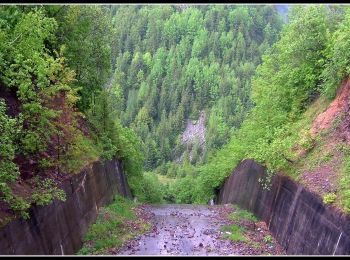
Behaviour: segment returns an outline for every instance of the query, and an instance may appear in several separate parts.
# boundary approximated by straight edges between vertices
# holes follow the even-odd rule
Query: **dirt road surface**
[[[227,239],[222,238],[223,232],[219,229],[224,225],[230,224],[226,213],[233,209],[222,205],[207,206],[205,205],[148,205],[147,210],[151,211],[153,216],[152,221],[154,225],[153,230],[130,241],[115,254],[122,255],[235,255],[246,254],[240,248],[243,246]]]

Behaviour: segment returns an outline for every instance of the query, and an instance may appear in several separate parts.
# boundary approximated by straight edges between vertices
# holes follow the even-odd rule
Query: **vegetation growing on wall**
[[[84,244],[77,254],[80,255],[108,255],[115,252],[130,239],[146,232],[151,229],[151,223],[146,218],[145,214],[140,207],[140,205],[128,199],[118,196],[116,196],[112,204],[100,210],[96,223],[90,227],[84,239]]]
[[[20,214],[24,217],[28,217],[27,210],[31,204],[46,205],[54,199],[65,200],[65,193],[59,189],[60,181],[80,171],[90,163],[101,158],[107,160],[118,156],[124,163],[127,174],[134,180],[131,185],[135,193],[139,192],[136,183],[142,180],[142,157],[138,150],[137,137],[132,131],[121,126],[113,102],[119,101],[116,97],[103,88],[111,74],[111,46],[108,29],[111,25],[110,8],[103,6],[1,6],[0,11],[0,92],[1,147],[0,152],[0,194],[3,210]],[[10,97],[5,93],[12,93]]]

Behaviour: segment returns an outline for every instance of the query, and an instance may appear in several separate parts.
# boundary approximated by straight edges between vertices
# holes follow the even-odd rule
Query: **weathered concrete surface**
[[[267,223],[270,230],[280,244],[285,247],[287,254],[322,255],[350,255],[350,216],[340,212],[329,206],[324,205],[321,198],[317,195],[310,192],[301,185],[284,176],[277,175],[272,180],[272,185],[269,191],[263,189],[258,180],[265,177],[265,168],[251,160],[244,160],[229,177],[225,182],[218,195],[218,203],[222,204],[227,203],[235,203],[246,209],[248,209],[261,218]]]
[[[9,254],[14,255],[52,254],[56,255],[67,254],[73,254],[81,248],[82,244],[82,240],[89,226],[96,220],[98,208],[111,202],[116,194],[120,194],[131,198],[131,193],[121,166],[120,162],[116,160],[112,160],[103,163],[97,162],[65,182],[62,187],[68,196],[66,202],[55,201],[51,204],[43,207],[33,206],[30,210],[30,220],[19,219],[12,222],[0,229],[0,254],[5,255]]]

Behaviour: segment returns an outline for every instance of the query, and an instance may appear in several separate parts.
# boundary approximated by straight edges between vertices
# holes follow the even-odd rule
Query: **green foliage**
[[[176,182],[169,185],[169,189],[168,192],[167,197],[174,198],[175,198],[175,202],[181,204],[190,204],[195,203],[194,199],[194,195],[196,191],[194,190],[196,187],[196,179],[189,175],[188,176],[176,180]]]
[[[13,210],[18,214],[25,219],[29,219],[29,215],[27,211],[30,207],[30,203],[25,199],[19,196],[14,195],[10,187],[5,183],[0,182],[0,187],[0,199],[7,203],[10,207]]]
[[[350,213],[350,164],[350,159],[349,154],[345,154],[343,161],[342,169],[341,173],[342,173],[340,181],[340,188],[338,197],[340,201],[340,203],[342,207],[345,211],[346,213]]]
[[[333,203],[336,199],[337,197],[335,193],[328,193],[323,196],[323,201],[325,204],[329,204]]]
[[[48,84],[50,79],[55,73],[55,66],[49,67],[57,61],[50,56],[45,48],[45,42],[52,41],[53,34],[57,26],[56,21],[44,16],[41,10],[34,10],[22,15],[12,30],[5,31],[7,34],[6,43],[0,52],[6,53],[2,74],[2,79],[7,86],[16,88],[19,99],[23,102],[22,107],[22,115],[26,127],[21,131],[20,146],[23,153],[30,154],[45,150],[50,135],[53,131],[53,127],[50,121],[57,115],[54,111],[45,106],[45,99],[52,90],[57,88]],[[31,28],[33,24],[36,24],[35,28]]]
[[[261,62],[260,56],[270,44],[277,39],[277,34],[283,25],[274,9],[267,6],[252,6],[248,8],[241,6],[213,6],[192,6],[182,11],[171,6],[142,6],[135,8],[131,6],[115,7],[114,28],[116,36],[115,78],[116,84],[122,88],[125,102],[121,116],[122,124],[133,128],[145,144],[143,148],[146,170],[150,171],[167,162],[177,160],[185,150],[179,141],[187,119],[197,120],[200,112],[205,110],[209,121],[209,130],[206,137],[207,145],[205,152],[218,148],[227,142],[232,127],[239,127],[252,105],[249,98],[251,78],[257,65]],[[207,159],[195,153],[191,164],[201,164]],[[176,146],[176,153],[171,148]],[[241,16],[242,11],[245,15]]]
[[[273,239],[271,235],[266,235],[265,237],[264,235],[263,241],[267,244],[269,244],[273,242]]]
[[[117,140],[116,139],[118,134],[116,124],[114,121],[115,115],[115,111],[113,107],[112,108],[113,96],[106,91],[102,91],[100,94],[95,97],[95,100],[90,109],[87,113],[87,118],[93,131],[98,139],[101,145],[103,158],[109,160],[116,154],[117,150],[116,144]]]
[[[77,81],[75,87],[79,87],[79,94],[81,98],[78,103],[78,107],[85,112],[93,101],[93,97],[99,93],[107,82],[110,76],[112,64],[111,63],[111,48],[113,32],[112,31],[109,9],[105,6],[97,5],[73,5],[64,7],[60,15],[56,17],[60,28],[57,32],[57,45],[66,45],[66,56],[68,60],[68,66],[76,72],[76,77]]]
[[[33,181],[37,187],[36,188],[36,189],[32,195],[32,201],[38,205],[42,206],[47,205],[53,201],[55,199],[62,200],[60,201],[64,201],[66,200],[66,196],[65,192],[61,189],[57,188],[57,187],[53,180],[48,178],[44,179],[39,179],[37,175],[30,181]]]
[[[345,15],[339,15],[343,19],[338,28],[330,38],[328,42],[327,48],[325,50],[327,61],[325,68],[322,73],[323,87],[323,92],[327,97],[331,99],[335,97],[336,91],[340,84],[342,80],[348,76],[350,71],[350,64],[349,62],[350,54],[349,50],[350,44],[349,32],[350,28],[350,14],[349,9],[345,8]]]
[[[237,225],[230,225],[226,226],[223,226],[220,230],[224,232],[224,238],[227,238],[235,242],[246,242],[247,240],[245,236],[244,237],[245,228],[241,226]]]
[[[18,155],[37,161],[42,171],[55,168],[57,172],[76,173],[87,164],[98,159],[110,160],[115,157],[121,159],[133,194],[141,201],[161,203],[164,197],[178,203],[206,203],[239,162],[246,158],[254,159],[268,167],[266,179],[261,182],[267,188],[275,171],[288,171],[298,158],[297,149],[312,150],[317,140],[304,129],[312,120],[312,116],[303,114],[309,105],[321,94],[333,98],[339,83],[349,75],[349,29],[350,13],[347,7],[336,8],[319,5],[297,6],[292,8],[289,23],[282,28],[282,21],[272,6],[192,6],[184,10],[171,6],[95,6],[29,7],[5,6],[0,7],[0,81],[5,87],[15,89],[21,105],[21,114],[13,118],[7,116],[5,103],[0,100],[0,179],[2,199],[16,211],[25,212],[31,199],[39,205],[48,204],[53,198],[64,199],[55,185],[38,181],[32,198],[25,199],[13,195],[10,186],[20,177],[14,158]],[[197,120],[202,111],[206,116],[206,140],[204,148],[196,141],[192,147],[190,161],[188,148],[182,142],[181,136],[187,119]],[[344,208],[349,209],[349,182],[346,158],[338,197]],[[166,186],[161,185],[153,173],[142,173],[144,168],[171,177],[176,177],[177,181]],[[91,132],[87,134],[77,127],[84,128],[77,120],[76,105],[85,113]],[[110,237],[99,245],[115,243],[115,238]],[[323,161],[331,160],[331,154],[324,154]],[[333,200],[330,194],[325,200]],[[52,158],[46,158],[48,151]]]
[[[344,209],[346,213],[350,213],[350,193],[349,188],[350,182],[349,178],[345,178],[347,177],[340,179],[340,183],[342,191],[340,192],[342,208]]]
[[[30,217],[26,211],[30,206],[30,205],[25,199],[18,196],[14,195],[11,189],[8,184],[14,182],[18,179],[19,175],[19,170],[17,165],[13,162],[15,155],[17,148],[18,150],[17,142],[21,127],[19,120],[11,118],[6,115],[6,106],[2,99],[0,99],[0,199],[4,201],[8,204],[10,208],[21,215],[22,217],[26,218]]]
[[[118,143],[119,143],[118,148],[119,146],[118,154],[123,161],[124,169],[127,176],[135,175],[136,176],[141,176],[143,164],[144,157],[142,153],[140,148],[142,145],[140,138],[136,135],[132,129],[127,128],[123,128],[119,122],[119,134],[120,132]]]
[[[104,208],[100,209],[96,223],[90,227],[84,239],[84,244],[77,254],[80,255],[84,255],[107,254],[109,249],[121,246],[124,243],[128,240],[147,231],[151,226],[147,223],[143,223],[136,219],[136,215],[133,209],[136,205],[130,200],[120,196],[116,196],[113,203]],[[129,225],[127,225],[127,221],[132,221],[140,227],[136,229]]]
[[[6,105],[2,99],[0,99],[0,183],[12,182],[16,180],[19,174],[18,168],[13,161],[17,147],[16,143],[15,141],[20,130],[20,127],[17,120],[11,118],[6,115]]]
[[[236,210],[232,213],[229,215],[229,219],[236,221],[238,221],[242,219],[248,220],[250,221],[257,222],[258,220],[256,216],[254,216],[254,214],[246,210],[238,208],[235,204],[235,206]]]
[[[123,169],[128,178],[128,182],[132,192],[140,201],[149,202],[160,203],[162,199],[161,190],[156,177],[152,175],[142,174],[144,158],[141,149],[144,145],[132,129],[126,128],[122,126],[118,118],[118,108],[113,104],[120,102],[121,96],[117,94],[113,91],[102,91],[95,97],[95,101],[91,104],[91,108],[87,112],[87,117],[95,136],[95,142],[100,151],[103,159],[108,160],[117,157],[121,159],[123,163]],[[147,111],[143,115],[140,114],[139,119],[141,122],[147,120]],[[87,155],[83,151],[81,155]],[[77,149],[78,153],[82,150]]]
[[[149,173],[145,172],[147,173],[143,173],[142,179],[138,179],[139,184],[138,185],[139,187],[134,194],[138,199],[140,202],[149,203],[163,203],[163,194],[162,185],[159,181],[157,177],[154,173]]]
[[[301,131],[307,122],[308,118],[303,118],[302,114],[310,103],[324,90],[321,86],[323,68],[327,62],[325,49],[329,43],[329,39],[337,26],[333,24],[332,19],[333,15],[332,10],[322,6],[310,5],[312,6],[297,6],[293,8],[291,21],[283,27],[280,39],[262,56],[263,63],[257,67],[257,71],[252,81],[252,91],[251,96],[254,106],[239,128],[232,132],[228,143],[216,151],[210,151],[208,155],[208,164],[199,167],[196,183],[197,188],[193,190],[195,201],[206,202],[240,161],[246,158],[252,158],[268,167],[268,173],[280,171],[288,172],[296,156],[293,149],[298,145],[308,150],[313,148],[315,141],[312,137]],[[220,126],[220,121],[215,119],[216,125]]]
[[[78,98],[75,91],[70,87],[76,82],[75,73],[65,65],[66,60],[64,54],[70,55],[71,48],[65,53],[66,48],[57,43],[57,39],[68,39],[57,35],[61,33],[58,21],[54,18],[46,15],[55,13],[53,9],[41,7],[31,7],[25,8],[2,6],[0,10],[0,36],[1,40],[0,49],[1,68],[0,79],[2,88],[14,88],[19,99],[21,113],[12,119],[5,114],[6,108],[2,99],[0,103],[0,116],[1,124],[0,131],[0,169],[1,197],[12,209],[28,218],[27,210],[32,202],[41,205],[49,204],[55,198],[62,200],[66,199],[63,191],[57,188],[53,180],[47,179],[45,181],[37,180],[38,174],[54,168],[57,172],[74,173],[79,171],[87,164],[98,159],[101,153],[110,158],[110,147],[102,147],[102,152],[87,139],[78,128],[77,118],[78,114],[74,108]],[[18,166],[12,161],[18,155],[25,160],[38,162],[39,168],[30,173],[34,175],[32,197],[23,198],[13,194],[9,185],[17,180],[19,176]],[[97,50],[102,50],[100,45]],[[79,84],[84,80],[79,79]],[[116,148],[112,153],[116,154]]]
[[[67,152],[62,155],[61,156],[57,163],[60,165],[60,169],[65,173],[76,174],[80,172],[82,168],[88,164],[98,160],[102,152],[94,144],[91,140],[85,137],[81,133],[77,132],[74,136],[71,143],[67,145]]]

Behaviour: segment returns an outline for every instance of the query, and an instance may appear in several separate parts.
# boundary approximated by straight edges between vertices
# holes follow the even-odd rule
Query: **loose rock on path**
[[[232,211],[232,207],[221,205],[208,206],[204,205],[147,205],[145,209],[153,214],[152,221],[154,225],[151,231],[130,241],[114,254],[121,255],[233,255],[250,254],[245,248],[242,248],[242,243],[236,243],[227,239],[223,239],[221,227],[232,223],[227,218],[227,214]],[[257,254],[253,252],[251,254]]]

